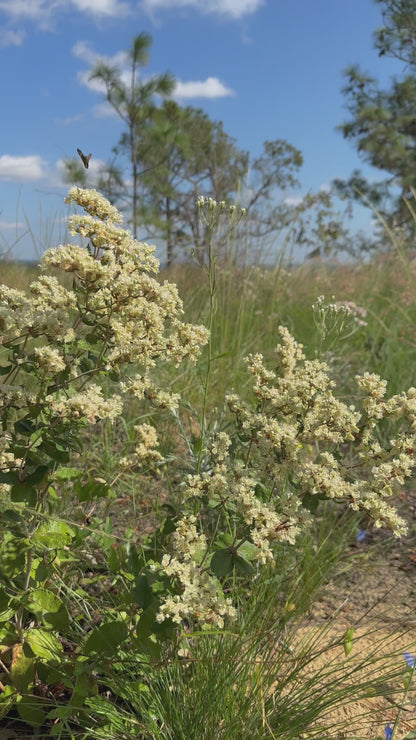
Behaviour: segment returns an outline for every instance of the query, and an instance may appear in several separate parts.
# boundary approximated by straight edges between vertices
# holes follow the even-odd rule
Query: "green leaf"
[[[37,728],[43,725],[45,718],[45,713],[36,698],[32,694],[29,696],[22,696],[17,698],[16,704],[17,712],[22,720],[33,728]]]
[[[15,626],[9,622],[0,627],[0,648],[3,649],[3,648],[8,649],[17,642],[19,638]],[[0,694],[1,697],[1,691]]]
[[[108,655],[114,653],[122,642],[127,638],[128,632],[127,627],[123,622],[117,621],[113,621],[104,624],[92,630],[87,639],[82,652],[87,655],[93,653],[104,654]]]
[[[50,549],[60,549],[71,544],[76,535],[75,530],[63,521],[50,519],[48,522],[42,522],[32,536],[32,541],[41,544]]]
[[[61,719],[66,720],[70,719],[74,712],[74,708],[71,706],[60,706],[48,712],[45,719]],[[66,728],[61,726],[63,730]]]
[[[56,470],[53,476],[53,480],[72,480],[78,478],[82,475],[82,471],[80,469],[72,467],[61,467]]]
[[[31,627],[27,632],[25,639],[25,643],[27,643],[35,656],[42,659],[43,662],[53,665],[57,665],[61,661],[63,652],[61,644],[54,634],[44,629]]]
[[[246,541],[238,548],[238,552],[244,559],[249,561],[253,559],[257,553],[257,548],[255,544],[251,542]]]
[[[176,530],[176,525],[174,520],[170,517],[167,517],[161,524],[158,530],[158,535],[162,537],[165,537],[170,534]]]
[[[25,692],[33,682],[34,678],[34,673],[35,659],[26,656],[23,651],[23,646],[20,642],[13,645],[12,652],[12,659],[10,668],[11,684],[21,692]]]
[[[37,492],[35,488],[26,482],[18,482],[13,485],[10,492],[11,500],[15,503],[19,503],[24,502],[29,506],[33,508],[36,506],[37,500]]]
[[[15,604],[12,596],[9,595],[3,587],[0,590],[0,623],[8,622],[13,616],[15,612]]]
[[[51,566],[42,559],[39,561],[34,574],[34,579],[38,584],[44,582],[51,574]]]
[[[135,653],[139,653],[145,655],[154,660],[159,660],[161,656],[162,648],[155,635],[151,635],[144,638],[138,637],[132,640],[132,648],[134,649]]]
[[[232,571],[233,567],[233,556],[228,549],[221,549],[216,551],[213,555],[211,559],[210,567],[213,572],[218,578],[222,578]]]
[[[15,432],[21,434],[25,436],[29,436],[35,432],[36,428],[34,424],[26,419],[22,419],[17,421],[14,425]]]
[[[48,589],[42,588],[32,589],[29,595],[27,603],[27,608],[37,616],[45,625],[53,627],[54,629],[61,630],[70,624],[68,614],[64,605],[60,598],[54,593]]]
[[[149,607],[152,602],[154,598],[153,592],[150,586],[146,575],[137,575],[135,582],[135,587],[133,593],[133,597],[136,603],[141,609],[145,610]]]
[[[128,556],[126,565],[128,573],[129,573],[135,576],[139,575],[144,565],[144,561],[143,557],[138,555],[136,547],[132,543],[128,543],[127,548]]]
[[[0,472],[0,483],[14,484],[15,483],[19,480],[17,471],[9,471],[7,472]]]
[[[70,458],[70,453],[66,450],[50,441],[44,441],[40,447],[46,454],[54,460],[61,463],[67,463]]]
[[[33,405],[28,409],[27,418],[38,418],[38,416],[42,413],[43,407],[42,405]]]
[[[87,670],[83,670],[77,678],[77,679],[73,693],[69,701],[70,706],[79,708],[84,707],[85,699],[90,696],[96,696],[97,692],[97,683],[95,679]]]
[[[115,574],[120,572],[124,565],[126,557],[125,547],[117,541],[113,541],[110,546],[108,550],[107,557],[107,561],[110,571]]]
[[[95,333],[93,332],[86,335],[85,336],[85,340],[90,344],[96,344],[99,340],[100,342],[100,337]]]
[[[24,538],[17,537],[10,531],[4,533],[2,540],[0,540],[0,571],[4,576],[12,578],[22,573],[25,563],[25,554],[29,544]]]
[[[111,489],[106,483],[98,482],[94,480],[91,480],[84,484],[78,481],[74,484],[73,489],[77,495],[79,502],[86,502],[107,496]]]
[[[302,506],[310,512],[310,513],[315,514],[319,505],[320,499],[318,495],[313,495],[308,492],[303,495],[301,500]]]
[[[136,638],[134,639],[142,640],[146,639],[155,632],[155,621],[157,609],[155,605],[151,610],[149,609],[141,614],[139,619],[136,625],[136,631],[135,629]],[[157,601],[155,600],[154,604],[156,605]]]
[[[194,451],[195,455],[198,455],[201,450],[202,446],[202,438],[200,437],[194,437],[193,443]]]
[[[28,483],[32,485],[36,485],[42,481],[48,473],[50,469],[48,465],[41,464],[36,467],[34,471],[28,475],[26,479],[26,483]]]
[[[9,711],[13,705],[16,701],[18,695],[16,690],[13,686],[9,685],[5,685],[2,689],[0,696],[0,719],[7,715]]]
[[[353,640],[354,628],[352,627],[346,631],[344,635],[343,642],[345,656],[348,656],[351,651],[353,647]]]
[[[222,549],[227,548],[227,549],[233,545],[234,540],[234,536],[225,531],[224,533],[219,533],[215,540],[215,545],[218,549]]]
[[[255,571],[252,565],[238,554],[233,557],[232,561],[237,570],[243,574],[249,576],[253,575]]]
[[[23,522],[22,521],[22,517],[20,513],[14,509],[6,509],[3,513],[2,515],[5,520],[9,522],[11,522],[15,524]]]

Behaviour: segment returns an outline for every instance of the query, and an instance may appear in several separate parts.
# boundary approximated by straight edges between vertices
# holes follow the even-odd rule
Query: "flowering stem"
[[[207,345],[207,366],[205,375],[203,397],[203,403],[201,419],[199,447],[197,459],[197,473],[200,473],[203,452],[206,427],[207,406],[208,398],[208,391],[211,373],[212,357],[212,331],[216,309],[215,294],[216,296],[216,264],[213,249],[212,241],[215,222],[215,215],[210,208],[208,222],[208,264],[207,268],[209,292],[209,314],[208,323],[209,337]]]

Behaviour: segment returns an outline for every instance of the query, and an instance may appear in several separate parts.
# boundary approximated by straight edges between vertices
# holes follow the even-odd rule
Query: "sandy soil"
[[[326,637],[332,639],[341,638],[347,629],[354,625],[355,640],[353,648],[345,665],[349,667],[360,664],[364,656],[380,656],[380,663],[373,668],[383,682],[383,671],[387,664],[397,667],[403,674],[395,680],[396,690],[387,691],[385,697],[377,697],[351,703],[331,712],[327,722],[348,723],[348,729],[337,732],[332,731],[325,737],[353,740],[360,738],[385,738],[384,729],[387,723],[397,718],[397,704],[403,704],[404,698],[403,678],[405,674],[404,650],[416,656],[416,491],[410,491],[402,496],[399,508],[409,523],[409,536],[398,541],[379,530],[367,533],[365,540],[351,549],[350,556],[353,560],[353,566],[346,575],[326,587],[318,603],[313,606],[310,626],[305,627],[306,632],[322,629],[323,625],[331,623]],[[416,731],[416,687],[407,697],[395,735],[396,740],[401,740],[409,731]],[[330,661],[330,654],[326,653],[313,664],[318,672],[323,661]],[[364,675],[358,667],[354,679],[359,682]],[[338,660],[344,660],[343,649],[338,647]],[[383,666],[381,659],[386,654],[390,655]],[[335,625],[331,622],[336,613]]]

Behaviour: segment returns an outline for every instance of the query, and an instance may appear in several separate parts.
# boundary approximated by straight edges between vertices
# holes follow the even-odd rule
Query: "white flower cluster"
[[[238,208],[235,204],[227,205],[226,201],[217,201],[211,197],[207,197],[200,195],[196,201],[196,206],[203,218],[208,221],[203,215],[205,210],[208,215],[209,221],[214,214],[218,216],[224,213],[235,219],[239,220],[244,217],[246,213],[246,209],[242,207]]]
[[[153,570],[160,571],[172,579],[179,593],[167,596],[163,598],[157,617],[157,622],[162,622],[168,618],[178,624],[187,619],[191,618],[197,621],[203,626],[207,627],[215,625],[222,629],[226,617],[234,619],[236,615],[236,611],[232,604],[231,599],[224,597],[219,581],[205,568],[200,564],[206,555],[207,543],[205,535],[197,531],[195,516],[190,515],[182,518],[178,523],[177,528],[173,536],[173,545],[174,555],[167,554],[163,556],[161,564],[154,564]]]
[[[86,419],[89,423],[94,423],[99,419],[108,418],[111,422],[121,415],[123,406],[121,397],[117,395],[113,395],[109,399],[105,399],[102,394],[102,389],[96,384],[90,384],[86,390],[75,392],[67,397],[68,390],[65,394],[47,395],[45,400],[49,405],[52,414],[71,421],[82,419]]]
[[[200,474],[189,476],[183,491],[184,501],[194,506],[196,501],[224,515],[223,530],[232,531],[233,541],[230,552],[238,549],[245,542],[253,547],[251,559],[262,563],[274,561],[273,543],[286,541],[293,544],[298,534],[312,518],[309,511],[314,496],[345,502],[354,510],[363,510],[372,518],[374,526],[390,528],[397,537],[405,533],[406,525],[388,500],[412,473],[416,462],[416,389],[384,401],[386,385],[378,376],[367,374],[356,379],[364,395],[360,407],[345,404],[334,396],[335,384],[330,380],[327,365],[317,360],[308,361],[301,348],[285,327],[279,327],[281,342],[277,348],[278,368],[275,372],[267,369],[260,354],[247,356],[248,371],[253,375],[254,406],[243,402],[234,393],[227,397],[228,406],[236,420],[236,442],[223,432],[216,435],[211,444],[211,460]],[[403,426],[391,440],[383,445],[379,442],[378,423],[384,418]]]
[[[137,442],[134,450],[132,454],[119,460],[119,466],[122,468],[150,468],[163,460],[162,456],[158,450],[158,440],[157,433],[154,427],[146,423],[133,426],[137,437]]]
[[[62,456],[62,434],[70,436],[87,424],[103,419],[112,421],[122,413],[123,396],[130,394],[149,400],[153,405],[174,410],[178,404],[178,396],[159,386],[151,376],[152,370],[159,361],[178,364],[185,359],[195,360],[208,337],[207,329],[182,322],[183,309],[176,285],[165,281],[162,285],[156,278],[159,266],[152,247],[135,241],[129,232],[117,226],[123,219],[116,209],[95,190],[70,188],[67,200],[83,208],[86,213],[72,216],[69,223],[70,231],[89,240],[87,247],[69,244],[46,251],[41,261],[41,275],[23,291],[0,286],[0,336],[3,370],[0,392],[0,409],[5,420],[0,435],[0,470],[18,469],[21,482],[31,470],[30,461],[36,457],[34,450],[44,443],[52,455]],[[138,433],[140,439],[134,454],[136,460],[148,458],[160,460],[151,428],[142,426]],[[60,280],[65,272],[72,278],[72,289],[65,287]],[[19,448],[19,456],[14,457],[13,448]],[[51,268],[59,274],[48,275]],[[69,440],[67,449],[75,449]],[[26,445],[26,454],[20,454]],[[55,439],[60,449],[56,451]]]
[[[353,318],[358,326],[366,326],[367,322],[364,320],[367,316],[367,312],[363,307],[359,306],[353,301],[338,301],[327,303],[324,295],[319,295],[312,307],[316,311],[326,313],[331,313],[335,315],[339,314]]]

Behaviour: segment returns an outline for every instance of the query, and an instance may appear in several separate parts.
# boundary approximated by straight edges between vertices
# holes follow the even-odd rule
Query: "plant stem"
[[[212,357],[212,331],[216,309],[216,303],[215,299],[216,291],[216,266],[212,243],[214,226],[214,221],[215,215],[209,212],[208,235],[208,265],[207,269],[209,290],[209,316],[208,323],[209,337],[207,347],[207,366],[204,383],[203,402],[201,419],[199,447],[197,461],[197,473],[200,473],[205,438],[207,409],[208,395],[208,391],[211,373]]]

